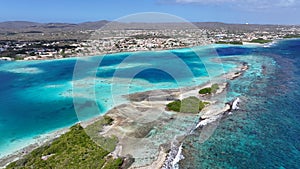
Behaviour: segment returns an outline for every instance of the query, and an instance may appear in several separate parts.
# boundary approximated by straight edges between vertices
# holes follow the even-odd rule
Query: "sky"
[[[30,21],[47,23],[45,22],[64,22],[77,23],[89,21],[109,20],[111,21],[132,14],[143,12],[159,12],[171,14],[183,18],[188,21],[195,22],[215,22],[261,24],[295,24],[300,25],[300,0],[0,0],[0,22],[5,21]]]

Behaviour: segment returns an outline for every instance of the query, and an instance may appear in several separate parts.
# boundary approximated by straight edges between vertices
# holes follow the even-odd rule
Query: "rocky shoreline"
[[[158,90],[132,94],[125,97],[131,102],[114,107],[105,114],[115,119],[113,125],[105,129],[100,134],[107,136],[117,136],[119,140],[117,147],[111,154],[115,157],[123,157],[130,156],[135,159],[130,168],[168,168],[174,159],[171,155],[177,154],[180,143],[184,138],[188,134],[198,127],[202,127],[218,119],[222,114],[230,109],[230,105],[225,105],[221,98],[225,96],[228,85],[227,80],[233,80],[243,74],[248,68],[248,64],[244,63],[234,71],[215,78],[213,83],[217,83],[220,87],[214,95],[206,96],[200,96],[197,92],[201,89],[211,85],[212,81],[203,85],[178,89],[162,90]],[[195,96],[210,103],[210,105],[206,107],[198,114],[178,113],[167,111],[165,109],[165,105],[174,100],[190,96]],[[36,143],[5,157],[0,159],[0,167],[4,168],[7,164],[20,158],[43,144],[51,142],[67,131],[67,128],[49,134],[43,141]],[[93,123],[99,119],[99,116],[87,122],[81,123],[83,127]],[[174,141],[178,143],[171,148]]]
[[[248,69],[248,64],[244,63],[236,70],[221,76],[214,79],[214,83],[218,83],[219,87],[218,91],[212,95],[202,96],[198,94],[199,89],[212,85],[211,82],[203,85],[192,87],[188,87],[180,89],[162,90],[158,90],[132,94],[126,97],[130,102],[116,107],[106,113],[116,121],[115,125],[109,128],[104,135],[109,136],[114,135],[118,137],[119,141],[118,147],[113,154],[118,157],[130,154],[135,160],[130,168],[137,168],[142,169],[149,168],[172,168],[174,159],[179,150],[180,144],[186,135],[190,134],[194,130],[199,127],[204,131],[206,125],[219,119],[227,112],[231,110],[231,106],[229,104],[225,104],[226,91],[228,87],[226,80],[233,80],[244,74],[242,73]],[[211,104],[206,107],[198,114],[169,112],[165,110],[165,106],[172,101],[177,99],[189,97],[190,96],[195,96],[202,100],[209,102]],[[203,136],[203,142],[208,136]]]

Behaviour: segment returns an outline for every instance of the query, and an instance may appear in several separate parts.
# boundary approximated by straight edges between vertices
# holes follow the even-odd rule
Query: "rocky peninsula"
[[[231,111],[231,106],[226,103],[226,91],[229,86],[226,80],[233,80],[243,74],[248,68],[248,64],[244,63],[234,71],[216,78],[211,82],[199,86],[167,90],[157,90],[133,94],[126,96],[130,101],[130,103],[120,105],[108,111],[106,115],[111,117],[116,121],[113,125],[108,127],[101,132],[104,136],[117,136],[119,141],[115,151],[111,153],[116,157],[122,157],[130,155],[135,160],[130,168],[170,168],[181,143],[185,136],[189,134],[198,128],[204,129],[206,125],[219,119],[224,115]],[[178,99],[186,98],[189,97],[196,97],[209,104],[198,113],[186,113],[170,111],[166,110],[166,105],[171,102]],[[199,95],[198,91],[203,88],[211,86],[214,83],[218,83],[219,89],[213,94],[203,95]],[[203,136],[203,141],[210,136]]]
[[[116,159],[122,157],[128,163],[127,167],[132,168],[170,168],[175,165],[174,161],[180,149],[180,145],[185,136],[191,133],[196,129],[203,130],[205,134],[203,136],[202,141],[208,139],[210,133],[205,133],[205,129],[208,124],[216,121],[229,112],[231,108],[230,104],[226,104],[226,93],[228,86],[227,80],[233,80],[243,74],[248,68],[247,63],[243,63],[233,71],[215,78],[211,81],[205,84],[199,86],[180,88],[181,89],[159,90],[150,91],[132,94],[125,96],[129,101],[129,103],[119,105],[108,111],[105,115],[113,119],[113,124],[102,126],[98,133],[102,137],[109,138],[116,137],[118,141],[114,150],[109,155]],[[196,97],[200,100],[209,103],[198,113],[187,113],[170,111],[166,109],[166,105],[172,101],[189,97]],[[42,144],[48,144],[69,130],[65,129],[51,134],[39,144],[33,144],[9,156],[5,157],[0,160],[2,167],[13,161],[20,159]],[[218,84],[218,89],[214,94],[200,95],[199,90],[210,86],[213,84]],[[81,127],[86,127],[97,122],[102,117],[98,117],[89,121],[81,123]]]

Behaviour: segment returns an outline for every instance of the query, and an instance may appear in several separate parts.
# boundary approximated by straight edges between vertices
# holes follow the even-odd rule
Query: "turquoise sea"
[[[230,88],[228,93],[228,97],[238,94],[242,101],[239,110],[233,112],[233,114],[225,117],[221,120],[213,135],[204,143],[199,143],[199,138],[201,133],[201,129],[197,130],[184,141],[183,150],[184,160],[180,161],[180,168],[215,169],[250,169],[260,169],[264,168],[269,169],[300,169],[300,75],[300,40],[290,40],[286,41],[280,41],[269,47],[263,47],[253,48],[250,54],[257,56],[248,59],[251,68],[242,77],[230,82]],[[249,56],[241,56],[243,59]],[[226,54],[228,50],[222,51]]]
[[[214,76],[220,75],[229,70],[237,66],[231,63],[224,65],[216,62],[212,62],[211,59],[216,59],[218,56],[213,46],[207,46],[188,49],[148,52],[120,53],[100,56],[41,61],[32,61],[0,62],[0,77],[1,81],[0,86],[0,157],[4,156],[36,141],[40,140],[48,133],[74,124],[103,114],[113,107],[128,101],[122,96],[131,93],[159,89],[166,89],[197,85],[208,81]]]
[[[299,135],[300,129],[300,108],[299,104],[300,96],[299,90],[300,80],[300,40],[291,40],[287,41],[280,41],[270,46],[244,46],[216,45],[186,49],[162,51],[110,54],[111,55],[43,61],[34,61],[0,62],[0,158],[35,141],[42,135],[87,119],[103,114],[112,107],[127,101],[122,95],[130,93],[159,89],[179,88],[189,86],[195,86],[206,82],[235,68],[245,61],[250,65],[250,69],[241,77],[230,83],[227,99],[229,100],[238,96],[242,101],[239,110],[230,115],[223,118],[212,136],[204,143],[199,143],[200,128],[187,137],[183,145],[183,154],[185,158],[179,162],[180,168],[300,168],[300,139]]]

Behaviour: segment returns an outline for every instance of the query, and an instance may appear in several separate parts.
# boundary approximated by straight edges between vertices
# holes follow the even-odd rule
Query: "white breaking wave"
[[[184,159],[184,156],[182,154],[182,144],[183,146],[182,142],[175,157],[173,161],[172,162],[172,168],[175,169],[179,169],[179,165],[178,164],[180,160]]]
[[[206,126],[206,125],[211,123],[215,121],[221,117],[219,116],[213,116],[213,117],[203,120],[200,121],[197,125],[195,129],[199,128],[201,126]]]
[[[210,124],[221,119],[221,115],[217,115],[200,121],[199,122],[189,133],[190,134],[192,134],[197,128],[202,127],[202,134],[200,134],[200,136],[199,141],[202,143],[208,139],[210,137],[217,126],[218,125],[207,125]],[[179,169],[179,164],[178,164],[184,157],[182,153],[183,148],[183,144],[182,142],[178,148],[173,144],[166,160],[162,168],[163,169]],[[232,110],[234,110],[239,109],[238,105],[240,102],[240,100],[241,99],[237,98],[233,101],[232,106]]]
[[[239,109],[238,104],[240,103],[240,99],[238,98],[237,98],[233,101],[232,106],[232,110],[236,110]]]

